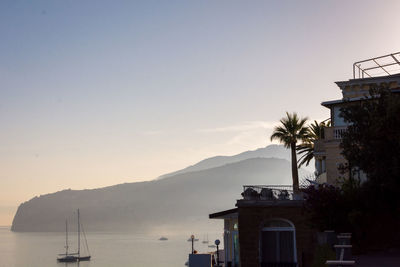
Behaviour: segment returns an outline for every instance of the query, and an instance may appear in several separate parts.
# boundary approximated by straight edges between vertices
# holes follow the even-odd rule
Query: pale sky
[[[300,115],[319,120],[329,117],[329,111],[321,106],[319,102],[341,98],[340,92],[333,81],[351,79],[353,62],[367,58],[400,51],[399,19],[400,1],[194,1],[16,1],[0,1],[0,225],[10,225],[17,206],[35,196],[68,188],[76,189],[93,188],[121,183],[153,179],[162,174],[180,169],[211,156],[234,154],[268,145],[271,129],[286,111],[297,111]]]

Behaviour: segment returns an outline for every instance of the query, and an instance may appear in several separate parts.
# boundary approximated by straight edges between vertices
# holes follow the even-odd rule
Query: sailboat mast
[[[68,255],[68,224],[66,219],[66,247],[65,245],[66,251],[66,255]]]
[[[78,218],[78,257],[80,257],[80,213],[78,208],[77,212]]]

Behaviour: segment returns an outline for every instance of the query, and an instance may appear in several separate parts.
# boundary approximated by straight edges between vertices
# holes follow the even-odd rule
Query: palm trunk
[[[297,160],[296,147],[296,143],[292,143],[291,146],[291,156],[292,170],[293,188],[294,193],[298,193],[299,191],[299,182],[298,173]]]

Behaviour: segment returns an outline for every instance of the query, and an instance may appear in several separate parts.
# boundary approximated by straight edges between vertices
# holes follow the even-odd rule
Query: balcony
[[[346,126],[338,126],[336,127],[325,127],[325,140],[341,140],[343,136],[344,133],[346,132],[347,128]]]

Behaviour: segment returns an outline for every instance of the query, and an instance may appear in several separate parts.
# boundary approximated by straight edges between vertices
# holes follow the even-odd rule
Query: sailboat
[[[75,253],[69,254],[68,251],[69,246],[68,243],[68,222],[67,219],[65,223],[66,227],[66,242],[65,247],[66,251],[65,254],[60,254],[58,255],[63,257],[57,257],[57,261],[62,262],[75,262],[79,259],[75,256],[77,254]]]
[[[80,212],[78,208],[77,212],[78,218],[78,254],[78,260],[81,261],[90,261],[91,258],[87,241],[85,232],[84,231],[83,224],[80,223]],[[81,256],[80,243],[80,237],[81,229],[82,227],[82,232],[84,237],[85,243],[86,248],[88,255],[84,256]]]
[[[203,244],[208,244],[209,242],[208,238],[208,234],[207,233],[207,238],[202,241]]]
[[[64,254],[59,254],[59,256],[64,256],[56,259],[60,262],[68,262],[85,261],[89,261],[91,258],[87,242],[86,235],[84,231],[83,224],[80,223],[80,212],[78,208],[77,212],[78,220],[78,252],[76,253],[68,253],[68,247],[69,249],[68,240],[68,223],[66,219],[66,244],[65,249],[66,247],[66,253]],[[85,256],[81,256],[81,228],[84,237],[86,249],[88,253],[89,254]]]

